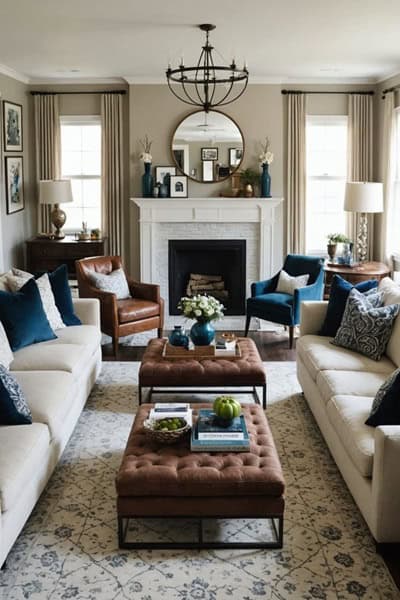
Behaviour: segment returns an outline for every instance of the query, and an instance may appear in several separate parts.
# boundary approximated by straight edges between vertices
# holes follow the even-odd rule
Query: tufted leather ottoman
[[[240,388],[251,388],[247,390],[254,396],[256,402],[260,403],[256,388],[261,386],[263,395],[262,404],[266,409],[266,377],[263,365],[254,341],[248,338],[238,338],[241,352],[241,357],[236,359],[208,358],[204,359],[186,358],[173,360],[163,357],[163,350],[167,339],[152,339],[145,350],[139,370],[139,404],[142,404],[142,391],[143,387],[150,388],[147,401],[151,402],[152,392],[166,392],[162,388],[176,388],[175,392],[183,393],[185,391],[207,393],[203,388],[210,387],[216,388],[227,387],[234,389],[215,389],[211,392],[237,393]],[[183,388],[193,388],[187,391]]]
[[[147,418],[151,405],[145,404],[140,407],[131,431],[116,480],[119,544],[121,548],[171,548],[282,547],[283,537],[284,491],[285,485],[280,463],[270,429],[263,410],[257,404],[249,404],[242,407],[250,437],[250,451],[237,453],[191,453],[188,437],[173,446],[162,445],[149,441],[143,430],[143,421]],[[200,541],[188,543],[162,543],[126,542],[126,534],[129,518],[145,518],[198,518],[200,523]],[[236,518],[271,519],[275,536],[275,541],[242,543],[234,542],[209,542],[202,539],[201,523],[203,518]],[[195,418],[199,408],[210,408],[210,404],[199,404],[194,407]]]

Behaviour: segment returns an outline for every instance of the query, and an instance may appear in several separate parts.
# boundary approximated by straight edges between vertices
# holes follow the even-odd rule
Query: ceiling
[[[32,83],[65,81],[121,81],[150,83],[163,82],[168,61],[176,65],[183,53],[187,66],[198,58],[205,37],[194,25],[205,22],[215,23],[218,27],[211,35],[211,41],[228,62],[234,55],[239,65],[246,59],[250,73],[250,83],[267,82],[375,82],[400,72],[400,48],[399,44],[400,2],[396,0],[301,0],[249,0],[245,3],[237,0],[144,0],[3,0],[0,6],[0,71]]]

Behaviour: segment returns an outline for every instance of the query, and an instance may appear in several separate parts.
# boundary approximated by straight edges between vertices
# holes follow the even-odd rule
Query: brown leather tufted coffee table
[[[144,404],[139,409],[131,431],[116,480],[119,546],[125,548],[279,548],[283,545],[284,494],[285,485],[280,463],[270,429],[262,408],[255,404],[243,405],[242,409],[245,416],[250,438],[250,451],[237,453],[191,453],[188,437],[173,446],[161,445],[149,440],[144,433],[143,424],[152,405]],[[194,542],[127,542],[129,518],[194,518],[199,520],[199,540]],[[275,540],[262,542],[219,542],[203,540],[202,520],[206,518],[237,518],[270,519],[273,525]],[[193,407],[195,417],[199,408],[209,408],[211,404],[200,404]]]
[[[238,338],[241,354],[240,358],[228,359],[210,357],[198,359],[198,358],[169,359],[163,356],[163,351],[166,339],[154,339],[150,340],[143,356],[139,371],[139,406],[142,402],[142,391],[144,387],[149,388],[149,393],[146,400],[150,402],[153,393],[184,393],[214,393],[218,392],[229,393],[247,392],[252,394],[256,402],[260,403],[256,387],[262,388],[262,404],[266,409],[266,377],[263,364],[254,341],[248,338]],[[204,389],[209,387],[214,388],[211,392]],[[228,387],[234,389],[215,389],[215,388]]]

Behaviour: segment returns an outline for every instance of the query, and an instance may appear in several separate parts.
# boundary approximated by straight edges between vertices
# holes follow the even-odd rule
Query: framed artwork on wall
[[[180,176],[171,176],[170,196],[172,198],[177,198],[181,197],[186,198],[188,197],[188,191],[187,176],[183,176],[179,175]]]
[[[167,182],[164,179],[166,175],[175,176],[176,174],[176,167],[174,166],[156,166],[155,169],[155,178],[157,185],[158,183],[162,184]]]
[[[216,147],[214,148],[201,148],[201,159],[204,160],[218,160],[218,148]]]
[[[4,152],[22,152],[23,148],[22,110],[22,106],[5,100],[3,102],[3,117],[4,139]]]
[[[24,209],[24,198],[23,175],[23,156],[9,156],[5,158],[5,171],[6,193],[6,204],[7,214],[12,214]]]

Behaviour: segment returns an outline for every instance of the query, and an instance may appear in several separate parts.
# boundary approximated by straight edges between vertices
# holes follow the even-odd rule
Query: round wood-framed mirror
[[[183,118],[178,124],[172,136],[171,145],[172,158],[178,169],[189,178],[199,183],[214,183],[222,181],[230,177],[241,165],[243,158],[245,146],[244,137],[238,124],[230,117],[219,111],[211,110],[207,112],[202,109],[191,113]]]

